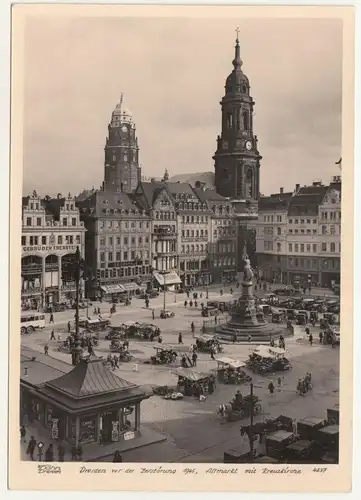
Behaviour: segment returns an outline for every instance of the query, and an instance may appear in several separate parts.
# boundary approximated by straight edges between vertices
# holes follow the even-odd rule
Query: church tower
[[[108,137],[106,138],[105,155],[104,190],[132,193],[136,188],[141,178],[141,169],[139,166],[139,152],[138,141],[136,135],[136,128],[132,118],[131,112],[124,107],[123,102],[123,93],[120,100],[113,112],[111,117],[111,121],[108,127]]]
[[[217,139],[217,149],[213,158],[215,162],[215,183],[217,193],[223,196],[244,201],[250,206],[258,204],[260,186],[259,182],[261,157],[257,148],[257,138],[254,134],[253,127],[254,102],[250,94],[249,80],[242,70],[242,61],[240,55],[240,48],[238,36],[239,30],[237,29],[237,36],[235,48],[235,57],[233,61],[233,70],[226,80],[225,94],[220,103],[222,112],[222,125],[221,134]]]

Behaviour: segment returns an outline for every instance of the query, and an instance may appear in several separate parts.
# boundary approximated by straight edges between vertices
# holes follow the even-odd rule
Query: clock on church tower
[[[249,80],[242,70],[242,61],[240,55],[240,48],[237,29],[237,36],[235,48],[235,57],[233,61],[233,70],[226,80],[225,89],[225,94],[220,103],[222,114],[221,134],[217,140],[217,149],[213,157],[215,164],[215,181],[217,193],[228,198],[257,202],[259,197],[259,174],[261,157],[257,148],[257,138],[254,134],[253,127],[254,101],[250,94]]]

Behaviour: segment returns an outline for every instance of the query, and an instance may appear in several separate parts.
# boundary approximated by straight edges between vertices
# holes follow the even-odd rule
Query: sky
[[[335,163],[341,155],[342,43],[342,21],[337,19],[197,18],[126,18],[32,17],[27,21],[25,29],[24,136],[24,194],[36,189],[40,194],[69,193],[77,194],[84,188],[100,187],[104,174],[104,145],[111,114],[123,91],[125,106],[131,110],[137,129],[143,176],[161,177],[166,168],[170,175],[208,171],[214,171],[213,157],[221,124],[221,109],[219,103],[224,93],[225,80],[233,68],[235,29],[238,25],[243,70],[250,80],[251,93],[255,103],[254,130],[261,156],[261,193],[266,194],[278,191],[281,186],[291,191],[296,183],[307,184],[315,180],[329,181],[332,176],[341,173]]]

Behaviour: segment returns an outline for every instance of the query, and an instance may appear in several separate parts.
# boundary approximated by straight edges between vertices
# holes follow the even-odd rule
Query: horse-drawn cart
[[[211,353],[213,350],[214,354],[222,353],[224,350],[222,346],[215,335],[203,334],[204,335],[196,336],[196,343],[197,347],[200,352],[206,352]]]

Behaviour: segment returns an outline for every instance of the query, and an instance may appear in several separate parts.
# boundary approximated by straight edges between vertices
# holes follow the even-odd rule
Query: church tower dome
[[[136,136],[136,128],[131,111],[124,106],[123,101],[123,95],[122,93],[120,99],[112,113],[110,122],[108,126],[108,137],[106,138],[105,153],[105,162],[104,185],[105,190],[112,191],[120,191],[130,193],[134,192],[141,178],[141,170],[139,166],[139,153],[138,140]]]

